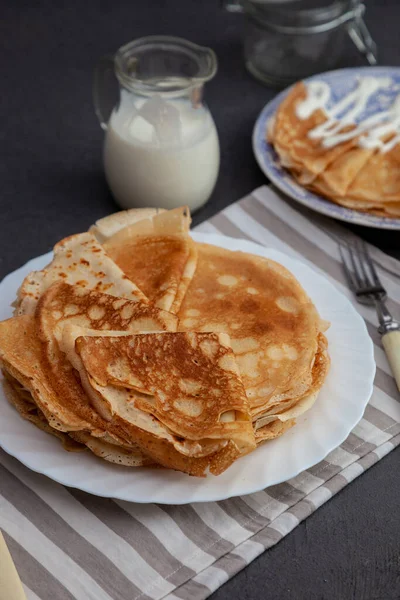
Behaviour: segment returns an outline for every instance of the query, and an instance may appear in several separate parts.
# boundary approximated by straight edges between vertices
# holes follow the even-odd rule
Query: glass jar
[[[164,36],[153,36],[134,41],[120,48],[114,57],[103,59],[96,69],[94,81],[94,105],[101,125],[106,132],[104,146],[104,165],[107,182],[118,204],[123,208],[150,206],[168,208],[187,205],[194,211],[207,201],[215,185],[219,168],[219,140],[213,119],[202,99],[204,83],[215,75],[217,68],[216,56],[212,50],[198,46],[183,39]],[[104,107],[109,87],[106,83],[107,72],[114,71],[119,84],[119,100],[112,111],[109,120],[104,116]]]
[[[376,47],[367,30],[363,18],[365,6],[357,0],[237,0],[233,3],[228,0],[225,5],[228,10],[244,12],[246,16],[244,40],[244,50],[246,67],[255,77],[266,83],[282,87],[313,74],[333,69],[338,63],[345,47],[345,39],[348,35],[370,64],[376,64]]]

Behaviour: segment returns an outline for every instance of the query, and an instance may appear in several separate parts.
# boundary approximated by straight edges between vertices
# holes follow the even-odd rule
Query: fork
[[[379,322],[378,330],[382,337],[382,343],[399,390],[400,390],[400,323],[393,318],[386,305],[387,293],[380,280],[373,262],[369,254],[367,246],[363,240],[357,240],[352,244],[343,242],[339,244],[339,250],[345,274],[350,288],[356,296],[356,300],[362,304],[375,306]]]

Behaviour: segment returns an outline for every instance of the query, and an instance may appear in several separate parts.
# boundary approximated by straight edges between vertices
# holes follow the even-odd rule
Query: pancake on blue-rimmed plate
[[[400,215],[400,98],[394,81],[388,76],[378,77],[368,75],[357,77],[347,93],[335,97],[331,82],[324,78],[297,83],[282,101],[268,126],[267,137],[277,153],[282,166],[286,168],[298,183],[309,190],[345,207],[381,216],[396,217]]]

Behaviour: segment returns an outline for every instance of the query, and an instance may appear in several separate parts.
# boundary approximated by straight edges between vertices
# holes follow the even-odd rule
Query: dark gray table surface
[[[63,236],[83,230],[96,219],[117,209],[104,181],[101,160],[102,133],[93,112],[91,98],[91,73],[99,56],[114,52],[120,45],[137,37],[153,34],[178,35],[214,48],[219,58],[219,75],[207,86],[206,95],[220,134],[222,156],[221,171],[216,188],[208,205],[193,217],[197,224],[265,182],[251,152],[251,132],[256,117],[266,102],[276,93],[252,79],[243,66],[241,46],[242,16],[222,12],[217,0],[180,0],[126,1],[85,0],[81,2],[1,0],[0,53],[1,94],[0,98],[2,150],[0,165],[0,277],[48,249]],[[279,600],[283,599],[308,600],[398,600],[400,596],[400,449],[393,452],[316,512],[274,548],[264,554],[214,594],[214,600]],[[382,1],[367,2],[367,23],[379,46],[381,64],[400,65],[399,23],[400,5],[396,0]],[[400,257],[400,234],[359,228],[359,233],[394,256]],[[362,64],[350,46],[346,49],[345,63]]]

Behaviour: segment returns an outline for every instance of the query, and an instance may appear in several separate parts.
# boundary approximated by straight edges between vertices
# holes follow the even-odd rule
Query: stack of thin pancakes
[[[297,107],[308,99],[307,85],[300,81],[291,90],[279,106],[273,118],[269,123],[267,137],[277,153],[282,166],[286,168],[300,185],[342,206],[384,217],[400,217],[400,144],[396,144],[387,151],[382,152],[378,147],[364,147],[360,142],[361,134],[331,146],[325,146],[320,138],[312,136],[310,132],[328,121],[328,114],[319,107],[304,118],[299,118]],[[346,133],[355,128],[355,124],[346,124],[338,133]],[[381,140],[387,142],[396,136],[394,132],[385,135]]]
[[[187,208],[170,211],[142,210],[125,211],[98,221],[88,232],[71,236],[55,245],[53,260],[44,270],[28,274],[17,294],[14,317],[0,323],[0,358],[6,394],[21,416],[60,439],[67,450],[89,450],[108,461],[127,466],[161,466],[201,477],[208,472],[219,475],[241,456],[254,450],[259,443],[283,434],[313,404],[327,372],[329,362],[323,330],[326,326],[301,286],[287,270],[271,260],[193,242],[189,234],[190,218]]]

